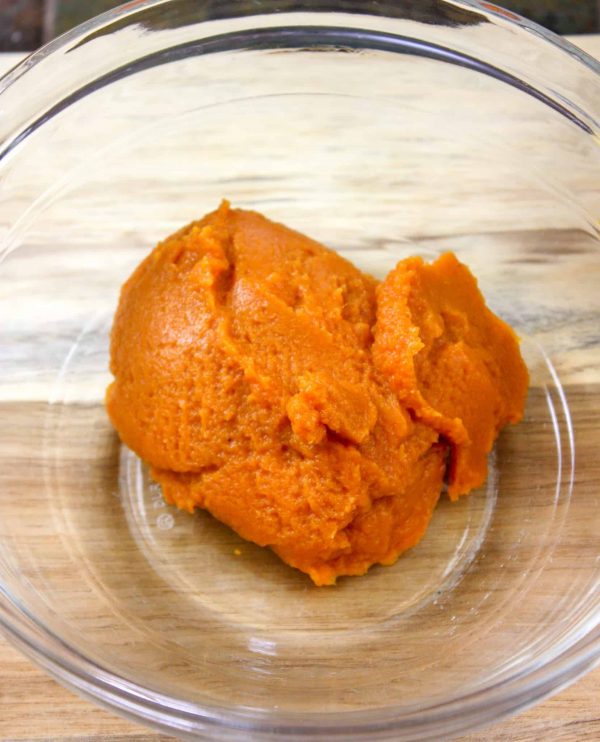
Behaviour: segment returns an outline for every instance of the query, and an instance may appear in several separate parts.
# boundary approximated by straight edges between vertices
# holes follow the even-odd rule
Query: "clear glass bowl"
[[[39,664],[72,688],[130,717],[183,736],[224,740],[325,738],[410,740],[446,738],[516,711],[576,678],[600,657],[600,456],[600,179],[600,67],[566,42],[486,2],[249,1],[160,0],[130,3],[67,34],[33,55],[0,82],[0,324],[2,371],[0,381],[0,623],[9,638]],[[390,567],[319,590],[267,551],[243,542],[204,513],[193,517],[166,507],[137,457],[120,445],[103,409],[109,330],[121,283],[157,240],[216,206],[222,196],[307,232],[379,276],[409,253],[432,257],[450,248],[472,267],[491,306],[519,331],[532,380],[525,421],[500,436],[486,487],[458,503],[442,502],[422,543]]]

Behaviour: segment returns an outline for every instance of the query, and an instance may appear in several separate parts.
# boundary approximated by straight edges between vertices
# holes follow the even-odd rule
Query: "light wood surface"
[[[102,740],[157,740],[170,738],[146,730],[89,703],[65,689],[24,658],[4,640],[0,637],[0,740],[66,740],[71,739]],[[512,740],[519,742],[538,740],[600,740],[600,667],[553,698],[515,717],[463,738],[463,742],[479,740]],[[600,36],[577,37],[576,43],[596,57],[600,57]],[[0,73],[18,61],[18,55],[0,55]]]

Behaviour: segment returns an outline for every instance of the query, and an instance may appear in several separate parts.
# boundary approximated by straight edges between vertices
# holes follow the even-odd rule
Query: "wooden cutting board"
[[[0,740],[108,740],[165,740],[169,738],[122,719],[80,698],[62,687],[23,657],[0,637]],[[585,740],[600,740],[600,667],[566,690],[518,716],[463,738],[463,742],[513,740],[517,742]],[[600,34],[574,38],[576,44],[600,59]],[[0,53],[0,74],[16,64],[21,55]]]

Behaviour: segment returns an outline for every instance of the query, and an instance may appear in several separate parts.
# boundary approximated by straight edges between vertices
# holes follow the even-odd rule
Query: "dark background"
[[[31,51],[44,42],[85,20],[97,14],[120,4],[114,0],[0,0],[0,51]],[[600,32],[600,0],[505,0],[501,3],[505,7],[537,22],[558,33],[565,34]]]

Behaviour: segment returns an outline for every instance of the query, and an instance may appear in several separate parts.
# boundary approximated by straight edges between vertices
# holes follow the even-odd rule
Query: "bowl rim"
[[[90,31],[95,31],[103,26],[135,15],[149,8],[172,4],[178,0],[130,0],[97,15],[68,30],[57,37],[49,41],[23,58],[13,67],[0,76],[0,95],[22,76],[52,54],[71,46],[72,42],[80,42]],[[441,5],[475,10],[485,17],[492,18],[532,36],[538,37],[584,65],[597,75],[600,75],[600,61],[566,38],[517,13],[485,0],[438,0]],[[273,0],[257,0],[266,6],[273,3]],[[334,0],[329,0],[332,4],[331,12],[340,12],[334,8]]]
[[[317,734],[340,740],[385,740],[446,739],[478,728],[519,712],[571,684],[588,671],[600,664],[600,625],[597,621],[577,642],[547,663],[540,662],[514,676],[470,693],[408,712],[383,710],[308,713],[304,712],[271,712],[267,715],[250,709],[202,705],[184,701],[150,690],[115,673],[90,660],[52,633],[24,606],[0,585],[0,630],[22,653],[64,685],[89,699],[126,717],[164,732],[175,732],[192,738],[217,732],[222,739],[248,739],[247,734],[258,740],[286,739],[313,738]],[[232,737],[221,737],[225,732],[234,733]]]
[[[568,685],[600,662],[600,621],[594,620],[569,646],[564,647],[546,662],[539,662],[514,675],[465,695],[458,695],[406,713],[405,709],[305,713],[261,712],[251,709],[223,707],[186,702],[152,691],[113,672],[86,657],[52,633],[0,582],[0,630],[18,649],[61,682],[80,694],[129,718],[165,732],[175,732],[188,737],[217,734],[223,739],[247,739],[249,733],[255,739],[312,737],[316,734],[339,739],[388,739],[391,732],[397,740],[421,738],[436,739],[466,732],[518,712]],[[60,53],[81,41],[91,32],[135,16],[151,7],[167,6],[179,0],[134,0],[99,15],[68,31],[26,57],[0,78],[0,95],[49,56]],[[600,79],[600,62],[571,42],[527,19],[484,0],[438,0],[440,6],[475,10],[488,20],[537,38],[585,67]],[[276,0],[261,0],[266,13]],[[330,13],[340,12],[330,0]]]

